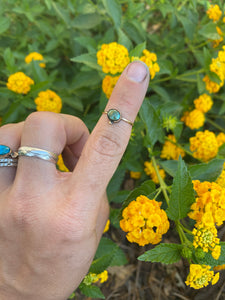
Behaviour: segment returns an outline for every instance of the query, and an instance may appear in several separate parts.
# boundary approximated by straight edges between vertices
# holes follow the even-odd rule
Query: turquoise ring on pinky
[[[10,166],[15,167],[17,166],[18,160],[18,153],[11,150],[10,147],[1,144],[0,147],[0,167]]]
[[[103,111],[104,114],[107,114],[107,116],[109,120],[109,124],[117,123],[121,121],[121,120],[131,125],[132,127],[134,123],[129,120],[121,116],[120,112],[116,109],[110,109],[107,111]]]

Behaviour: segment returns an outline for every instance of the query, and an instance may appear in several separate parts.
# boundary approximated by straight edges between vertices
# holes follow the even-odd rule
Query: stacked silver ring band
[[[37,148],[24,146],[19,148],[18,152],[15,152],[11,150],[8,146],[4,145],[0,145],[0,167],[16,167],[18,163],[18,157],[21,156],[33,157],[57,164],[58,159],[58,155],[52,152],[45,150]]]

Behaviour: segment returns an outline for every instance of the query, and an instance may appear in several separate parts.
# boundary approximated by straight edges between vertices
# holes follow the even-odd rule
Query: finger
[[[21,139],[21,146],[25,146],[38,148],[56,153],[58,155],[62,152],[66,145],[70,145],[75,156],[78,155],[82,148],[89,134],[87,128],[81,120],[73,116],[59,114],[48,112],[35,112],[28,116],[24,123],[24,126]],[[56,177],[58,173],[55,164],[38,158],[22,156],[19,159],[17,172],[15,182],[24,186],[29,178],[29,188],[34,187],[37,191],[41,185],[43,189],[48,186],[48,187],[55,182]],[[76,152],[75,147],[77,144],[78,154]]]
[[[0,128],[0,144],[3,145],[8,146],[13,151],[17,151],[20,144],[21,139],[21,135],[23,128],[24,122],[19,122],[21,123],[13,124],[8,124],[1,127]],[[11,185],[14,179],[16,171],[16,167],[0,167],[0,190],[1,192],[6,188]]]
[[[110,125],[108,122],[107,115],[103,114],[90,136],[85,146],[81,156],[74,171],[74,175],[73,184],[75,189],[79,184],[79,187],[84,193],[89,191],[100,199],[119,163],[128,143],[132,127],[126,122],[121,120],[120,122]],[[129,64],[120,77],[115,87],[108,103],[106,107],[106,111],[113,108],[119,110],[124,118],[134,122],[136,116],[144,98],[148,87],[149,79],[149,72],[147,66],[143,63],[137,61]],[[91,208],[90,199],[87,200]],[[92,197],[94,202],[97,197]],[[77,180],[77,176],[79,173],[79,180]]]

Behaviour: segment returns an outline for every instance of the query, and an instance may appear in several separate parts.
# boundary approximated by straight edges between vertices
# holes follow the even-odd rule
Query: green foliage
[[[183,160],[179,156],[178,167],[177,172],[174,178],[173,183],[168,209],[167,210],[167,214],[170,219],[176,221],[181,219],[185,217],[190,210],[190,207],[192,203],[193,203],[195,199],[193,187],[191,178],[186,166]]]
[[[172,264],[177,262],[181,259],[181,255],[182,245],[178,244],[174,244],[170,243],[168,244],[162,243],[158,245],[155,248],[145,252],[145,253],[138,257],[139,260],[143,261],[160,262],[166,264]]]

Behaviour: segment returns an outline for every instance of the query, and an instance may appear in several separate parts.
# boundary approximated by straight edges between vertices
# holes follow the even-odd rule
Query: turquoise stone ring
[[[117,123],[122,120],[123,121],[124,121],[132,126],[133,126],[133,122],[129,121],[129,120],[122,117],[121,116],[120,112],[116,109],[110,109],[107,111],[103,111],[104,114],[107,114],[107,116],[109,120],[109,124]]]
[[[0,145],[0,167],[10,166],[11,167],[15,167],[17,166],[18,158],[18,153],[11,150],[10,147],[9,147],[5,145]]]

